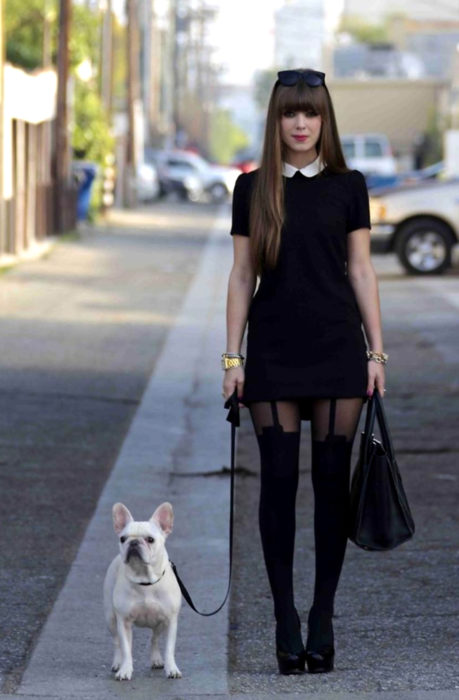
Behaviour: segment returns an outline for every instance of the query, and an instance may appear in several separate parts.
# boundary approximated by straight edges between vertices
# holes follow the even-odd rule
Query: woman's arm
[[[227,343],[226,352],[240,353],[242,341],[247,321],[249,307],[256,285],[256,278],[250,256],[250,242],[249,237],[235,234],[233,238],[234,252],[234,262],[229,276],[226,313],[227,333]],[[242,366],[225,370],[223,385],[223,391],[225,398],[232,394],[236,385],[238,388],[238,396],[242,397],[244,378],[244,372]]]
[[[370,253],[370,232],[367,227],[350,232],[347,237],[348,269],[348,278],[353,289],[362,318],[365,331],[371,350],[378,352],[383,352],[383,346],[380,304],[377,276],[372,263]],[[383,396],[385,379],[384,372],[384,366],[374,361],[368,361],[368,391],[372,394],[375,384]]]

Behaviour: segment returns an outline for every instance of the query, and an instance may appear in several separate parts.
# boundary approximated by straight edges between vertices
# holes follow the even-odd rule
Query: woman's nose
[[[296,116],[296,127],[299,128],[303,128],[307,125],[307,120],[305,115],[299,112]]]

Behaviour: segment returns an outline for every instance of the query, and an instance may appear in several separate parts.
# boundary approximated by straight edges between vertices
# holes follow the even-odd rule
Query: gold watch
[[[222,353],[221,360],[221,365],[223,370],[235,367],[243,366],[244,356],[238,353]]]

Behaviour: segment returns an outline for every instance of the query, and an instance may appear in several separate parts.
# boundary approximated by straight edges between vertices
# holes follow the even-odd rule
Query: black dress
[[[249,306],[244,388],[242,403],[275,399],[299,400],[301,420],[311,419],[311,398],[363,397],[366,402],[367,374],[366,343],[362,326],[362,320],[353,289],[347,275],[347,233],[360,228],[370,228],[369,199],[364,177],[358,169],[338,175],[325,170],[309,178],[297,171],[293,177],[285,178],[285,220],[281,235],[280,255],[275,270],[263,270],[258,288]],[[231,235],[249,236],[249,209],[251,192],[258,170],[239,175],[234,188]]]

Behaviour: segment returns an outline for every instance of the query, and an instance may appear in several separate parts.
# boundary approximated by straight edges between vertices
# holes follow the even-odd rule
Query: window
[[[364,153],[365,157],[383,157],[383,150],[381,142],[376,140],[367,139],[364,143]]]
[[[355,143],[352,141],[345,141],[341,143],[343,151],[343,152],[345,159],[354,158],[355,156]]]
[[[170,159],[168,161],[168,166],[171,167],[178,167],[184,170],[186,170],[192,173],[195,169],[193,165],[185,161]]]

